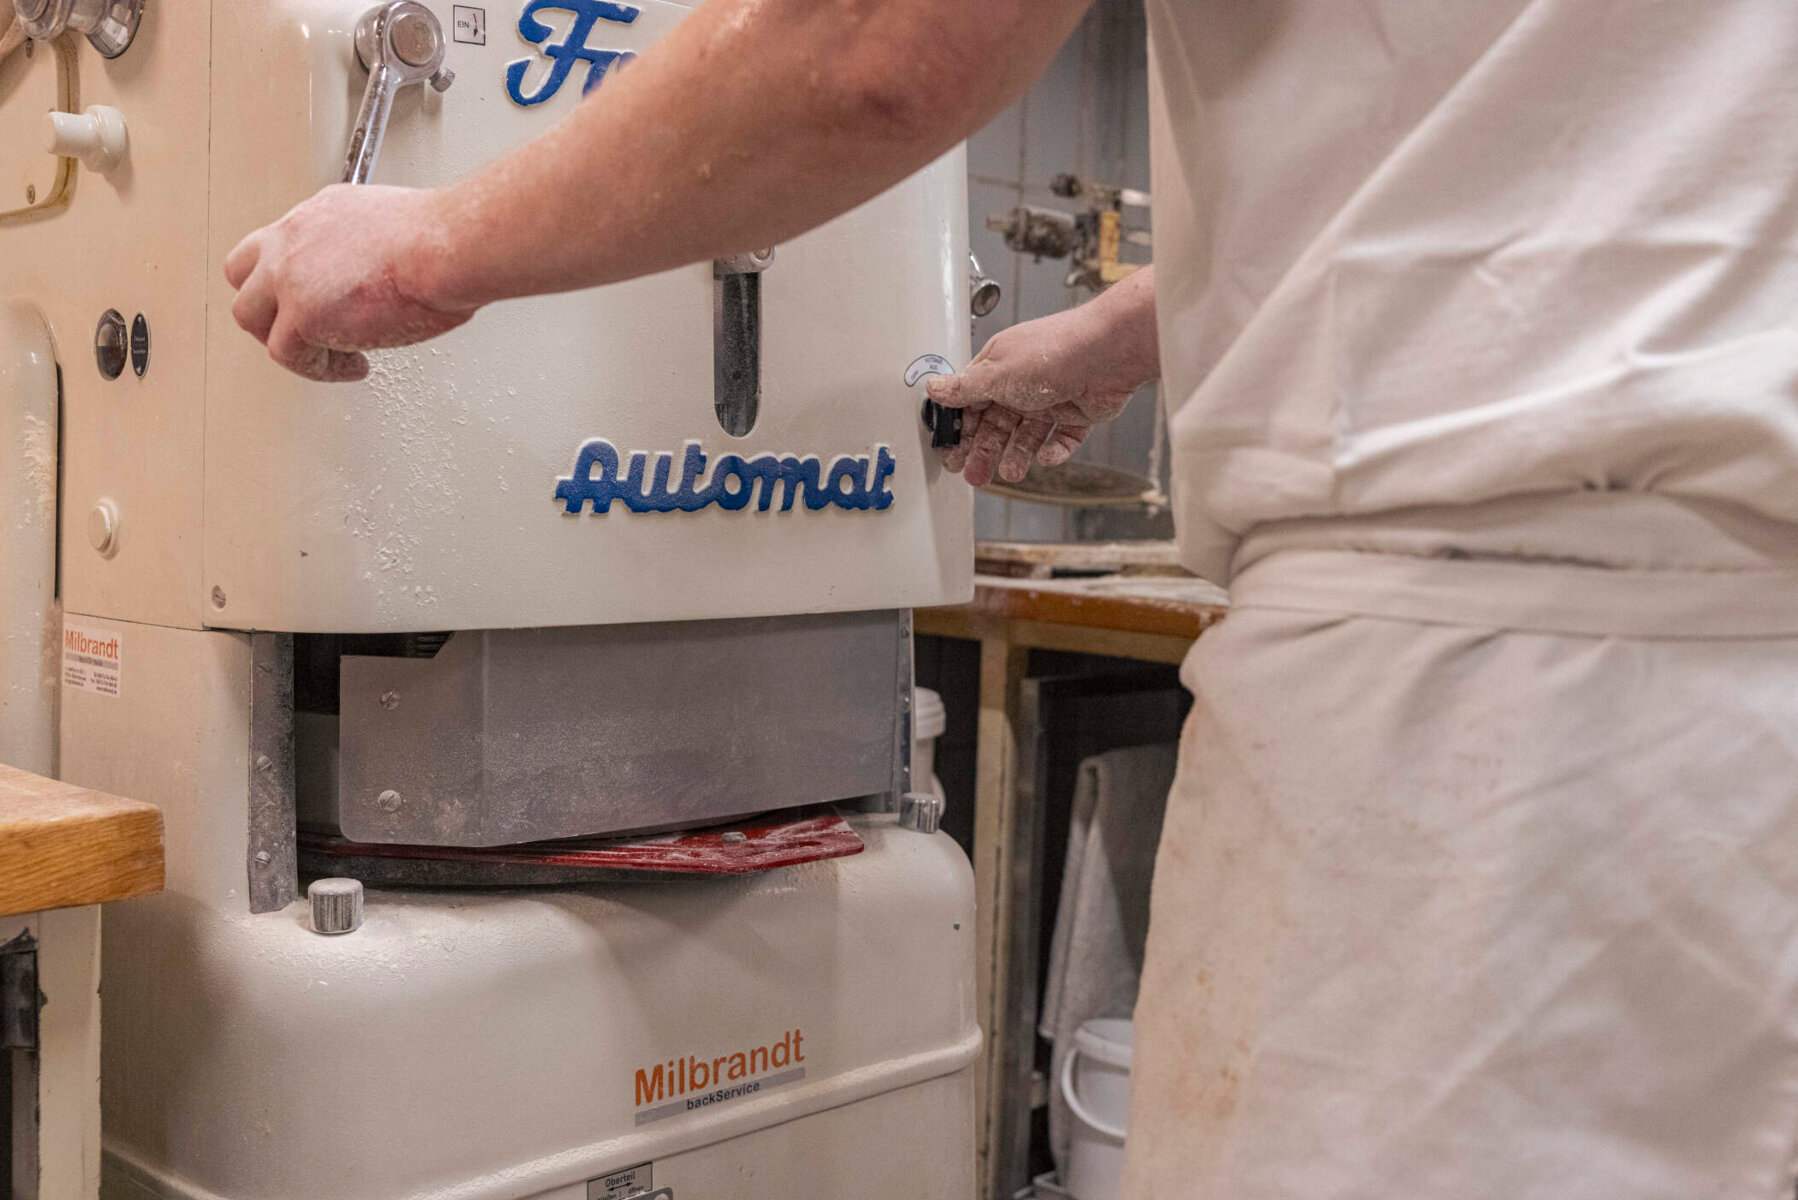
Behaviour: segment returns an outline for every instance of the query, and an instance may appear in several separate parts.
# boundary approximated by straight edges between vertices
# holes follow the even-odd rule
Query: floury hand
[[[963,473],[971,486],[983,486],[997,476],[1013,483],[1023,479],[1033,460],[1050,467],[1067,461],[1096,425],[1117,417],[1137,389],[1159,378],[1152,272],[1146,268],[1083,306],[1008,328],[993,337],[962,374],[931,377],[926,387],[931,400],[944,407],[965,409],[961,442],[944,450],[944,466]]]
[[[336,185],[326,188],[276,222],[244,238],[225,260],[225,275],[238,294],[232,312],[239,325],[266,345],[275,362],[310,379],[334,382],[362,379],[368,371],[364,350],[408,345],[434,337],[467,322],[474,309],[443,306],[427,298],[412,272],[442,251],[434,241],[443,224],[435,210],[436,192],[391,187]]]

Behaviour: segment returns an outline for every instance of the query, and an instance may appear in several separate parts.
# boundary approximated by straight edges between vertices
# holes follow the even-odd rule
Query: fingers
[[[1004,393],[1008,372],[984,357],[978,357],[959,374],[949,376],[939,375],[930,377],[926,383],[927,393],[932,400],[947,407],[964,408],[977,404],[999,402],[1007,399]]]
[[[968,406],[969,401],[963,398],[963,384],[962,377],[957,375],[932,375],[926,379],[926,392],[930,400],[946,407],[961,408]]]
[[[956,445],[946,448],[943,452],[943,462],[946,469],[955,473],[961,472],[964,468],[987,407],[982,405],[963,410],[962,438]]]
[[[259,230],[244,238],[226,257],[224,265],[226,280],[235,289],[240,289],[253,272],[259,261],[262,251],[263,231]]]
[[[270,356],[276,363],[306,378],[322,382],[352,382],[366,377],[369,363],[363,354],[337,351],[307,342],[290,323],[277,319],[266,340]]]
[[[1026,418],[1020,422],[998,460],[998,476],[1007,482],[1016,483],[1024,479],[1033,461],[1055,429],[1054,423],[1035,418]]]
[[[993,406],[986,409],[971,444],[963,470],[964,477],[971,486],[983,487],[993,479],[999,460],[1022,419],[1016,411],[1002,406]],[[969,441],[964,427],[964,443]]]
[[[1089,425],[1058,425],[1050,437],[1037,452],[1037,461],[1045,467],[1058,466],[1068,461],[1076,450],[1086,439],[1093,426]]]
[[[365,353],[338,351],[328,351],[328,361],[324,382],[355,382],[365,379],[369,373],[370,365]]]
[[[251,274],[240,290],[232,308],[232,314],[239,326],[265,345],[278,314],[278,300],[267,271]]]

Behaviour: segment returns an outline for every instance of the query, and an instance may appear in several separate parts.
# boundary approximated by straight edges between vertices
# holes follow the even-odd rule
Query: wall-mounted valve
[[[100,54],[107,58],[115,58],[124,53],[136,36],[145,0],[11,0],[26,36],[38,40],[51,40],[70,30],[83,34]]]
[[[359,61],[370,74],[349,145],[343,177],[344,183],[367,184],[378,158],[395,95],[403,87],[426,81],[435,91],[444,92],[454,81],[454,73],[444,66],[446,42],[438,17],[419,0],[393,0],[365,13],[356,27],[355,42]]]
[[[59,156],[79,159],[85,168],[102,174],[110,173],[123,163],[128,147],[128,133],[124,116],[114,107],[96,105],[79,114],[54,111],[46,114],[44,146],[48,151]]]

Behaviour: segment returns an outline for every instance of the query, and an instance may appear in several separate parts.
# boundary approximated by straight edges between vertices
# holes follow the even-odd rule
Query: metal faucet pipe
[[[969,256],[970,278],[970,303],[972,315],[976,317],[985,317],[995,310],[1002,297],[1002,290],[998,282],[987,276],[975,255],[970,251]]]

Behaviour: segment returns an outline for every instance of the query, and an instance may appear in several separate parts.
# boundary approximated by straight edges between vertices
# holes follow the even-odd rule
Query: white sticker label
[[[121,636],[115,629],[64,622],[62,668],[63,684],[69,688],[114,697],[120,695],[122,666]]]
[[[482,45],[486,45],[486,24],[485,9],[478,7],[456,5],[452,7],[453,21],[453,40],[459,43]]]
[[[653,1188],[652,1175],[652,1164],[646,1163],[588,1181],[586,1190],[587,1200],[620,1200],[650,1192]]]

